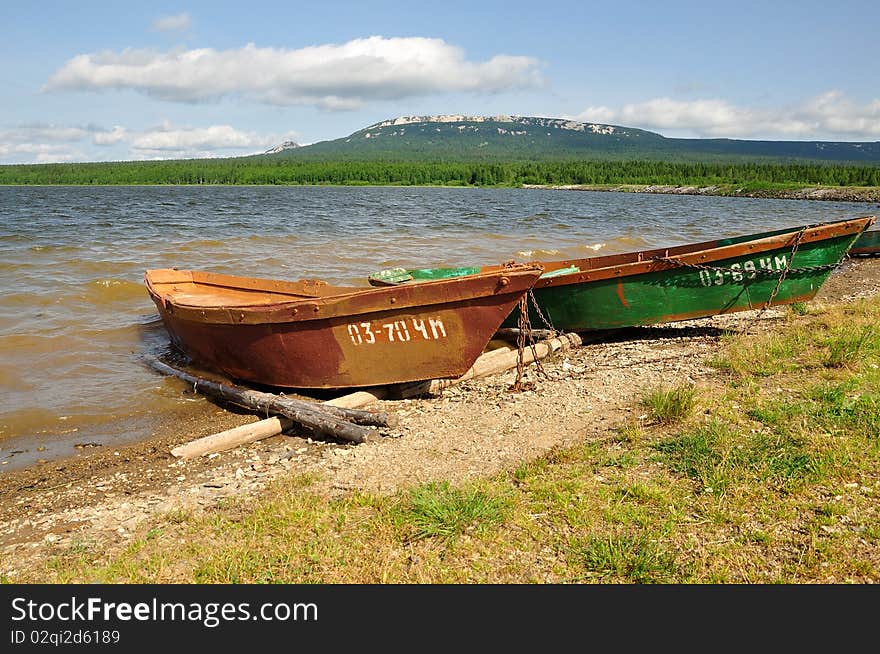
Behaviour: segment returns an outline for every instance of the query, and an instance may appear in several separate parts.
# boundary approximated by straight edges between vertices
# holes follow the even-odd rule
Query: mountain
[[[473,160],[560,160],[583,159],[615,160],[646,159],[664,161],[739,161],[748,160],[880,163],[880,142],[776,141],[725,139],[695,139],[667,138],[657,133],[629,127],[542,117],[441,115],[399,117],[376,123],[345,137],[290,149],[279,146],[263,156],[294,157],[306,159]]]
[[[302,147],[294,141],[288,140],[270,149],[262,154],[275,154]]]

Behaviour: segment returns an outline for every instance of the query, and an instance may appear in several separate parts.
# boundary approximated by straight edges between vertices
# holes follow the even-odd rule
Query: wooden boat
[[[871,216],[779,230],[673,247],[571,260],[539,262],[545,271],[532,290],[539,313],[530,302],[530,324],[536,328],[546,327],[544,319],[557,330],[578,331],[609,329],[662,323],[809,300],[813,298],[832,270],[839,265],[856,239],[876,218]],[[372,285],[405,284],[457,274],[492,271],[495,265],[473,268],[445,268],[414,270],[392,269],[375,273],[367,279]],[[519,315],[517,308],[501,326],[517,327]]]
[[[880,229],[869,229],[862,233],[855,242],[849,252],[850,255],[859,256],[873,256],[880,255]]]
[[[348,388],[457,377],[465,373],[479,356],[507,315],[540,276],[541,268],[533,264],[516,264],[481,273],[405,287],[340,287],[318,280],[281,281],[174,269],[146,270],[144,280],[173,343],[196,362],[237,379],[273,386],[296,388]]]

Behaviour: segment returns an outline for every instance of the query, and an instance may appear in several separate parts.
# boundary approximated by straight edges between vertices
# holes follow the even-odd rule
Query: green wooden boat
[[[535,328],[551,328],[563,331],[588,331],[663,323],[811,300],[833,269],[839,266],[858,237],[876,221],[874,215],[853,219],[802,226],[673,247],[571,260],[538,262],[545,271],[532,289],[534,302],[530,302],[530,325]],[[391,269],[374,273],[368,277],[369,283],[377,286],[410,283],[487,271],[498,266],[465,268]],[[516,327],[520,316],[516,308],[503,323],[503,327]]]
[[[859,236],[850,250],[849,254],[857,256],[873,256],[880,255],[880,229],[870,229],[865,231]]]

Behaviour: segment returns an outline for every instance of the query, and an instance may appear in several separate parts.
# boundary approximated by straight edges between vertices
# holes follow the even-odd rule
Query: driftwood
[[[239,405],[260,413],[281,415],[309,428],[318,433],[332,436],[352,442],[360,443],[374,439],[378,434],[374,426],[366,426],[354,423],[351,419],[372,420],[375,426],[376,414],[364,411],[355,412],[339,407],[331,407],[295,399],[233,386],[195,376],[167,365],[155,359],[151,359],[148,363],[155,369],[166,374],[172,375],[191,383],[196,391]]]
[[[352,410],[379,400],[391,398],[406,398],[439,391],[467,380],[494,374],[517,366],[518,352],[515,348],[503,346],[482,354],[470,369],[459,378],[438,380],[380,387],[348,394],[322,403],[319,407]],[[272,417],[254,423],[201,438],[173,449],[171,454],[183,458],[190,458],[224,450],[276,435],[289,428],[290,424],[283,418]],[[569,350],[579,346],[584,342],[578,334],[568,333],[549,340],[539,342],[534,345],[534,354],[531,347],[526,347],[523,353],[523,361],[525,365],[546,357],[553,352]],[[392,413],[388,418],[394,418]]]
[[[469,370],[459,378],[449,379],[439,379],[372,389],[358,392],[336,398],[327,402],[340,407],[354,408],[365,405],[377,400],[393,398],[399,399],[437,392],[445,388],[456,385],[468,380],[498,373],[516,367],[518,358],[518,350],[500,348],[481,355]],[[573,333],[567,333],[554,338],[536,343],[533,347],[527,346],[523,352],[523,364],[527,365],[558,351],[565,351],[581,346],[584,342],[580,335]]]
[[[528,332],[529,342],[534,342],[554,338],[559,333],[548,329],[532,329]],[[519,328],[499,328],[496,332],[495,336],[500,339],[516,341],[521,331]]]
[[[187,459],[227,450],[279,434],[293,426],[294,422],[288,418],[274,416],[262,420],[188,442],[172,449],[171,454],[179,458]]]

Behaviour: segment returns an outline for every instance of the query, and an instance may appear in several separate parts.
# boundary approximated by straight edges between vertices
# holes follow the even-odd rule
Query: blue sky
[[[577,2],[356,2],[325,0],[274,2],[165,2],[137,3],[73,0],[69,2],[3,3],[0,13],[0,164],[228,156],[262,152],[287,139],[306,144],[345,136],[368,125],[397,116],[449,114],[545,116],[637,127],[669,136],[793,140],[880,141],[879,1],[753,1]]]

